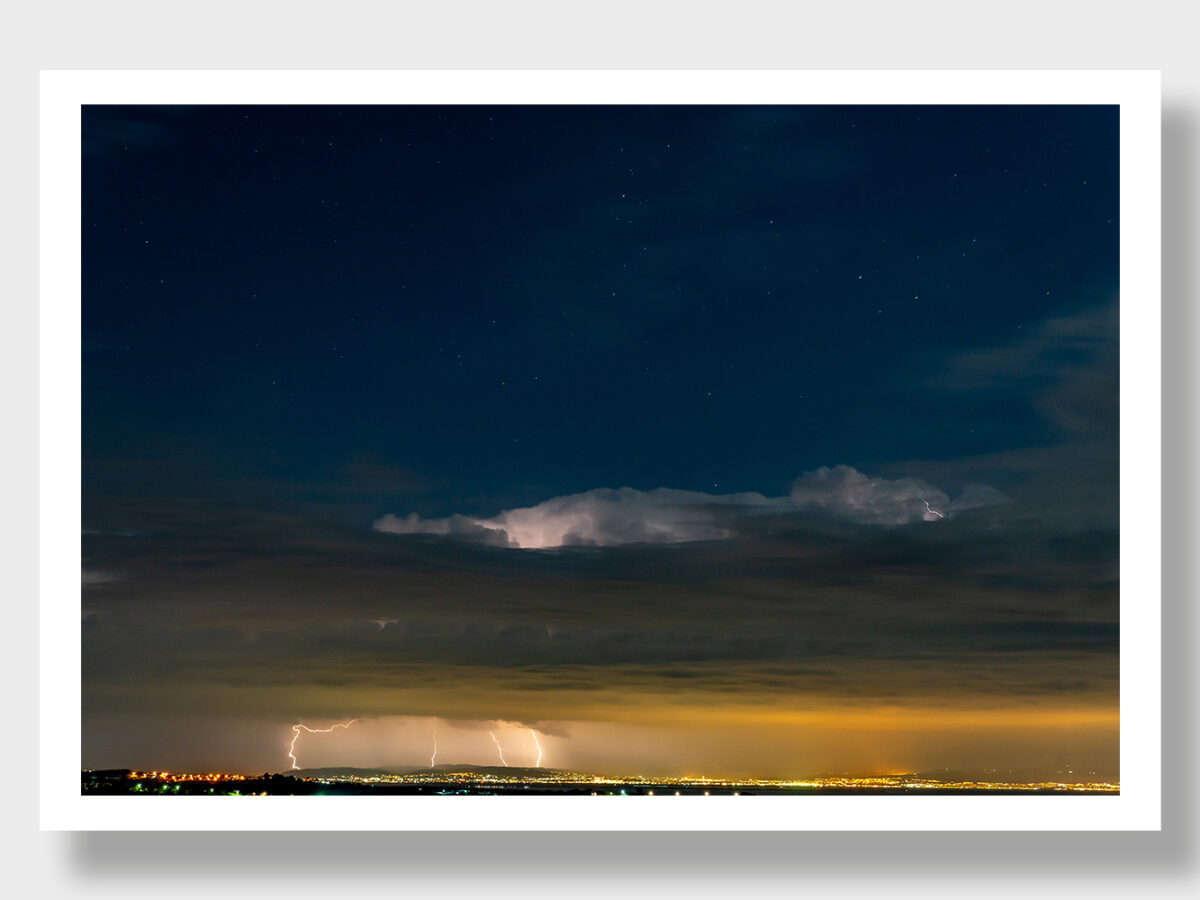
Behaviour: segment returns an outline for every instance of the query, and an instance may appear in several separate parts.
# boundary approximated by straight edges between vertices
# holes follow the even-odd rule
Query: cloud
[[[445,536],[499,546],[512,546],[513,544],[506,531],[500,528],[488,527],[473,519],[457,514],[442,519],[422,519],[414,512],[403,518],[390,514],[384,516],[375,522],[373,526],[378,531],[405,535],[420,534]]]
[[[482,542],[525,549],[570,546],[609,546],[627,544],[659,544],[717,540],[731,536],[732,532],[718,521],[719,508],[749,510],[778,508],[786,498],[772,500],[758,493],[719,495],[661,488],[646,492],[625,487],[618,489],[596,489],[582,493],[553,498],[535,506],[504,511],[492,519],[472,519],[458,514],[443,519],[422,519],[413,513],[403,519],[388,514],[373,524],[377,531],[405,534],[431,534],[478,540]]]
[[[81,587],[87,587],[111,583],[119,580],[119,576],[112,572],[97,570],[81,569]]]
[[[455,743],[459,720],[512,723],[513,732],[496,730],[510,765],[536,759],[532,738],[515,724],[536,729],[549,765],[560,765],[547,723],[565,721],[694,723],[735,730],[754,745],[774,746],[777,724],[805,709],[940,708],[948,717],[993,706],[1054,716],[1083,707],[1117,712],[1119,663],[1117,534],[1030,534],[1024,526],[995,528],[965,512],[942,521],[894,527],[858,523],[834,507],[797,510],[788,496],[718,504],[698,495],[715,525],[743,536],[715,543],[631,545],[594,552],[505,552],[443,537],[421,540],[346,529],[313,541],[313,521],[324,522],[324,509],[266,518],[258,507],[185,517],[172,498],[138,500],[137,518],[158,525],[150,504],[169,506],[174,525],[143,541],[114,541],[83,567],[121,573],[121,584],[84,589],[81,657],[85,746],[90,755],[104,750],[95,723],[130,716],[142,723],[112,734],[113,765],[127,765],[145,752],[163,767],[162,755],[222,747],[266,755],[252,772],[286,764],[292,722],[329,723],[370,716],[436,716],[440,762],[495,761],[495,748],[485,730],[464,730],[461,756]],[[261,732],[245,739],[162,724],[182,708],[191,714],[257,720]],[[429,762],[433,723],[413,730],[411,755],[388,743],[370,763]],[[920,473],[923,482],[945,488],[990,479]],[[721,715],[766,715],[764,731],[752,734]],[[919,470],[900,468],[875,481],[881,495]],[[323,745],[313,736],[300,762],[312,761]],[[369,619],[394,619],[382,629]]]
[[[934,483],[977,484],[951,505],[957,513],[990,498],[978,483],[994,484],[1011,501],[1004,515],[1006,527],[1038,531],[1042,536],[1100,530],[1117,532],[1120,514],[1120,374],[1119,305],[1115,300],[1083,308],[1070,315],[1032,322],[1006,341],[950,357],[936,377],[924,385],[930,397],[941,396],[949,404],[937,415],[992,437],[990,450],[975,455],[898,461],[882,469],[881,475],[918,475]]]
[[[956,356],[944,381],[954,390],[987,393],[1020,391],[1031,399],[1035,408],[1067,439],[1103,441],[1115,447],[1119,433],[1119,304],[1114,301],[1081,310],[1073,315],[1048,319],[1032,327],[1022,339]]]
[[[1084,309],[1072,315],[1046,319],[1033,327],[1024,338],[1005,342],[989,348],[963,353],[954,359],[951,373],[954,377],[953,386],[962,389],[981,389],[994,386],[999,379],[1006,383],[1017,381],[1024,385],[1055,380],[1099,358],[1106,358],[1116,351],[1119,333],[1119,305],[1115,301]]]
[[[772,498],[753,492],[720,495],[664,488],[642,491],[627,487],[612,489],[605,488],[553,498],[537,505],[504,511],[491,519],[478,519],[457,514],[444,518],[424,519],[414,513],[402,518],[389,514],[375,521],[374,528],[382,533],[434,535],[500,546],[529,549],[575,546],[612,546],[636,544],[674,544],[728,539],[739,533],[738,523],[753,515],[821,511],[856,522],[873,525],[897,525],[944,520],[963,510],[1004,502],[1001,492],[983,485],[970,486],[953,504],[944,492],[913,477],[891,480],[869,477],[848,466],[822,467],[800,477],[793,485],[789,496]]]
[[[947,508],[948,513],[954,514],[972,509],[997,505],[1008,502],[1008,498],[1001,492],[987,485],[981,484],[968,484],[964,489],[961,495],[949,504]]]
[[[901,525],[916,521],[939,521],[948,515],[949,498],[945,493],[917,479],[908,477],[895,480],[871,478],[848,466],[840,465],[833,468],[822,467],[799,478],[792,486],[791,501],[799,508],[815,507],[829,510],[841,516],[868,524]]]

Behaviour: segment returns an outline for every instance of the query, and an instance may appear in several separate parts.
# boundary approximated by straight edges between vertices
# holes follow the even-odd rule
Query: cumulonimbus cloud
[[[460,515],[428,519],[413,513],[403,518],[389,513],[376,521],[373,528],[385,533],[434,535],[500,546],[529,549],[584,545],[668,544],[717,540],[734,536],[738,518],[755,514],[818,511],[865,524],[893,525],[944,520],[963,510],[1003,502],[1003,494],[987,486],[971,486],[953,503],[944,492],[915,478],[887,479],[869,477],[848,466],[822,467],[797,478],[789,496],[773,498],[752,492],[721,495],[663,488],[647,491],[605,488],[553,498],[534,506],[507,510],[488,520]]]
[[[717,516],[721,509],[746,511],[787,507],[787,498],[771,499],[757,493],[719,495],[663,488],[647,491],[625,487],[618,489],[605,488],[553,498],[535,506],[508,510],[491,519],[474,519],[459,515],[436,519],[423,519],[412,513],[403,519],[389,514],[374,523],[375,530],[403,534],[436,534],[525,549],[583,545],[658,544],[715,540],[729,537],[732,533]]]

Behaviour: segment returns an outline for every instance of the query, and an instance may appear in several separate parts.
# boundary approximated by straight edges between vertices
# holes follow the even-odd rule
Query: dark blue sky
[[[1014,342],[1049,318],[1077,314],[1116,297],[1118,202],[1116,107],[282,107],[84,108],[84,487],[108,486],[112,462],[195,459],[195,474],[316,485],[348,470],[389,471],[393,481],[420,488],[408,505],[425,513],[495,511],[597,486],[781,493],[803,470],[842,463],[870,472],[899,459],[945,460],[1050,443],[1058,437],[1028,401],[1029,384],[1019,378],[964,395],[947,382],[956,355]],[[117,479],[149,477],[126,466]]]

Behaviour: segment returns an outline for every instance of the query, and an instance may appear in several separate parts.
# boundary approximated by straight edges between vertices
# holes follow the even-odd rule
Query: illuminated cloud
[[[887,479],[871,478],[848,466],[841,465],[832,468],[822,467],[806,474],[793,483],[790,500],[799,508],[820,508],[853,520],[869,524],[900,525],[918,521],[939,521],[948,515],[949,499],[945,493],[915,478]]]
[[[808,472],[794,483],[789,497],[772,498],[753,492],[720,495],[663,488],[643,492],[632,488],[600,489],[553,498],[537,505],[504,511],[489,520],[457,515],[426,520],[414,513],[402,518],[389,514],[375,521],[374,528],[385,533],[434,535],[524,549],[639,544],[673,544],[726,539],[738,533],[737,520],[754,514],[823,511],[864,524],[893,525],[943,520],[962,510],[1003,502],[1003,495],[988,486],[972,486],[953,504],[943,491],[914,478],[890,480],[867,477],[851,467],[840,466]]]
[[[440,519],[421,519],[413,513],[403,519],[388,514],[374,523],[375,530],[403,534],[431,534],[474,539],[526,549],[568,546],[680,543],[723,539],[734,533],[718,521],[719,509],[758,510],[786,506],[786,498],[771,499],[757,493],[718,495],[660,488],[646,492],[625,487],[618,489],[596,489],[582,493],[553,498],[535,506],[504,511],[492,519],[479,520],[457,515]]]

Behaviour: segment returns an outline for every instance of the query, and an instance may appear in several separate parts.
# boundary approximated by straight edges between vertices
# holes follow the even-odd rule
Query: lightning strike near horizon
[[[530,733],[533,739],[536,749],[537,747],[538,755],[537,760],[535,763],[535,767],[541,767],[541,762],[543,754],[535,731],[531,727]]]
[[[505,767],[508,767],[508,763],[505,761],[500,743],[493,732],[489,732],[492,739],[495,743],[497,747],[500,759],[502,763]]]
[[[294,754],[294,747],[302,729],[310,733],[329,733],[338,728],[347,728],[354,723],[357,719],[352,719],[344,723],[338,723],[326,729],[313,729],[301,723],[298,723],[292,726],[293,736],[289,749],[289,756],[292,762],[291,768],[294,770],[299,769],[297,758]]]
[[[433,748],[430,765],[431,768],[436,765],[437,748],[436,729],[436,721],[433,727]]]

